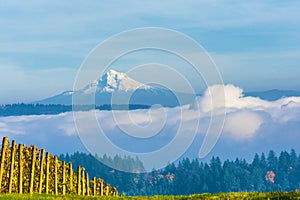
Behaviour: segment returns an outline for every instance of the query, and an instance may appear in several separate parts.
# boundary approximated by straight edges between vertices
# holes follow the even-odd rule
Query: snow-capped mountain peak
[[[97,105],[111,105],[112,103],[112,97],[115,91],[118,95],[117,101],[113,102],[116,105],[125,105],[128,103],[131,105],[138,105],[149,106],[157,104],[170,107],[178,106],[179,104],[177,98],[173,93],[173,92],[163,88],[154,86],[150,86],[137,81],[129,77],[126,73],[118,72],[114,70],[109,70],[98,79],[91,82],[83,88],[79,90],[73,91],[67,91],[52,97],[38,101],[35,103],[46,104],[56,104],[71,105],[75,103],[79,105],[90,105],[95,103]],[[194,96],[186,94],[181,94],[182,98],[181,99],[185,98],[186,105],[194,100]],[[130,102],[127,102],[128,95],[130,95]],[[95,101],[91,101],[91,96]],[[76,100],[74,103],[74,96]],[[129,92],[135,92],[132,94]],[[182,103],[183,101],[179,102]]]
[[[82,89],[82,92],[87,93],[91,93],[96,91],[102,93],[106,92],[111,93],[117,91],[121,91],[125,92],[132,91],[139,89],[150,89],[150,86],[144,84],[137,81],[136,81],[128,76],[124,73],[115,71],[116,70],[109,70],[98,80],[96,80],[91,83],[87,86]]]

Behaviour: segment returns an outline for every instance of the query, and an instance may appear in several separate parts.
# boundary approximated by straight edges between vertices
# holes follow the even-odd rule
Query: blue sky
[[[299,1],[218,1],[155,1],[53,1],[16,1],[0,0],[0,103],[28,102],[54,95],[68,89],[72,89],[76,73],[84,59],[92,49],[102,41],[111,36],[125,30],[144,27],[160,27],[172,29],[184,33],[194,39],[208,51],[218,66],[225,83],[232,83],[241,87],[247,91],[271,89],[275,88],[300,90],[300,24]]]

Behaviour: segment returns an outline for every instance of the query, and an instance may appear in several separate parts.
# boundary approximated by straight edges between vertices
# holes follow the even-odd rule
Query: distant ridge
[[[273,101],[286,97],[299,96],[300,96],[300,91],[290,90],[283,90],[273,89],[271,90],[264,91],[254,92],[256,91],[250,92],[245,92],[245,96],[249,96],[258,97],[264,100]]]

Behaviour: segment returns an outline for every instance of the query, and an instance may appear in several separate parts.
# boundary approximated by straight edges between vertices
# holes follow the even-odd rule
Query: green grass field
[[[187,196],[152,196],[148,197],[140,196],[130,197],[132,196],[124,197],[91,197],[93,196],[88,197],[73,195],[64,195],[66,196],[60,195],[41,195],[35,194],[31,195],[27,194],[21,195],[17,194],[7,195],[0,195],[0,199],[43,199],[48,200],[46,199],[53,200],[53,199],[60,200],[82,199],[86,200],[91,199],[116,200],[172,200],[190,200],[188,199],[196,200],[201,199],[199,200],[206,199],[222,199],[220,200],[234,199],[238,200],[239,199],[267,199],[274,200],[276,199],[281,200],[296,199],[300,199],[300,192],[275,192],[265,193],[252,192],[248,193],[230,193],[208,194],[209,193],[203,194],[198,194]]]

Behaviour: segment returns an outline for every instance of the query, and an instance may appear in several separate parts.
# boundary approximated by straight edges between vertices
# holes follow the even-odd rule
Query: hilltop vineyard
[[[52,194],[58,195],[59,194],[73,194],[91,196],[117,196],[118,192],[116,188],[104,183],[103,179],[94,177],[90,181],[88,173],[84,169],[78,165],[76,173],[72,167],[72,163],[61,162],[57,157],[50,154],[43,149],[39,149],[32,145],[29,147],[21,144],[17,145],[13,139],[11,146],[7,137],[4,137],[2,142],[0,170],[0,194],[6,194],[17,193],[21,194],[25,193]]]

